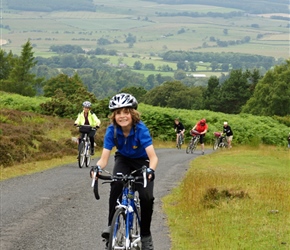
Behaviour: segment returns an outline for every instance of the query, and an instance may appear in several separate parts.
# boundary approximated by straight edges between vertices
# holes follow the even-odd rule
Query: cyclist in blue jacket
[[[140,185],[135,186],[139,193],[141,212],[141,236],[142,250],[153,250],[153,243],[150,229],[152,217],[154,200],[153,192],[155,172],[156,168],[157,168],[158,158],[155,152],[149,130],[140,118],[140,113],[137,111],[138,103],[134,96],[126,93],[121,93],[113,96],[109,103],[109,108],[112,112],[110,118],[112,123],[107,128],[104,139],[103,150],[100,159],[96,162],[100,172],[108,163],[111,150],[116,146],[117,150],[115,154],[115,161],[113,174],[119,173],[128,174],[133,170],[138,169],[145,165],[147,166],[147,177],[149,181],[146,188]],[[122,183],[116,182],[112,182],[110,191],[109,206],[108,227],[102,233],[102,237],[108,239],[110,231],[110,227],[117,203],[117,200],[122,192]]]

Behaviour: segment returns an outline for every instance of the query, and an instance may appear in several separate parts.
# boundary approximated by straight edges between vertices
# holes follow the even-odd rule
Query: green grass
[[[163,199],[163,206],[168,218],[168,224],[170,228],[172,243],[172,250],[203,249],[243,249],[247,250],[258,249],[288,249],[290,242],[290,184],[289,165],[290,151],[282,148],[261,146],[257,148],[239,146],[230,150],[218,151],[204,157],[200,157],[193,161],[184,179],[174,191]]]

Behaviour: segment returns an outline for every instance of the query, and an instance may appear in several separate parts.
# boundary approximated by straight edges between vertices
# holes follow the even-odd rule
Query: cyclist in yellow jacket
[[[89,125],[93,128],[97,128],[99,127],[101,123],[96,114],[91,111],[91,104],[89,101],[85,101],[84,103],[83,101],[83,111],[80,113],[79,113],[77,118],[74,123],[75,126],[85,125]],[[96,130],[91,130],[89,134],[88,135],[90,139],[91,147],[91,155],[94,155],[94,139],[96,132]],[[81,138],[80,136],[79,141],[80,142],[84,135],[85,134],[81,134]]]

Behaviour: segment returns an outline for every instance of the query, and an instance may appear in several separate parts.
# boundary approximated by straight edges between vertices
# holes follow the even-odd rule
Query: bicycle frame
[[[110,183],[113,181],[122,181],[123,183],[122,197],[121,201],[117,200],[117,204],[114,217],[112,223],[110,238],[108,243],[109,247],[114,247],[112,249],[122,249],[126,250],[133,249],[138,246],[138,244],[141,240],[140,231],[141,219],[138,208],[140,208],[139,199],[137,195],[136,196],[135,185],[136,183],[143,184],[144,189],[147,185],[146,166],[142,167],[142,172],[143,176],[133,176],[134,173],[141,170],[141,169],[133,171],[128,175],[123,175],[120,173],[113,177],[107,170],[102,170],[111,175],[107,176],[97,174],[96,169],[94,169],[93,176],[92,185],[95,189],[95,177],[98,176],[98,178],[105,180],[110,180],[106,183]],[[117,246],[115,248],[116,240],[119,242],[117,235],[120,230],[119,224],[123,221],[118,219],[125,217],[125,230],[124,235],[121,240],[122,242],[122,246]],[[143,179],[143,183],[137,181],[140,179]],[[123,241],[125,237],[125,243],[123,247]],[[135,236],[134,231],[138,232]],[[137,222],[138,226],[134,224]],[[98,193],[96,197],[99,197]]]
[[[196,134],[197,135],[193,135],[186,149],[186,150],[187,155],[190,151],[192,154],[197,147],[198,142],[200,137],[200,135]]]

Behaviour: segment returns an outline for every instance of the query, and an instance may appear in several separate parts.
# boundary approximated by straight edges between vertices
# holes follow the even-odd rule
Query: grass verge
[[[172,250],[205,249],[289,249],[290,243],[290,163],[290,151],[274,147],[261,146],[256,148],[248,147],[236,147],[230,150],[218,151],[212,154],[200,157],[193,161],[190,168],[182,182],[171,194],[163,198],[163,206],[168,218],[168,224],[170,229],[172,241]]]
[[[52,168],[67,164],[76,164],[76,167],[78,167],[77,158],[76,160],[76,155],[74,156],[64,156],[60,158],[56,158],[49,160],[37,161],[21,164],[17,164],[12,166],[6,167],[0,166],[0,181],[24,175],[32,174],[38,172],[44,171]],[[170,146],[170,147],[174,147],[174,143],[169,144],[165,142],[159,141],[154,141],[155,148],[164,148]],[[99,150],[95,152],[94,158],[98,158],[101,154],[101,150]],[[111,152],[114,153],[114,151]]]

